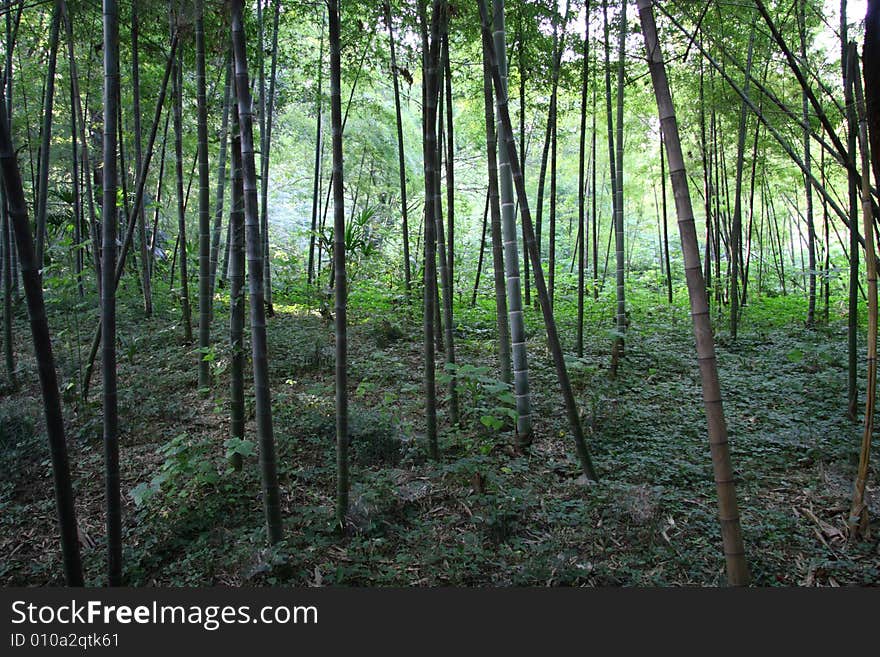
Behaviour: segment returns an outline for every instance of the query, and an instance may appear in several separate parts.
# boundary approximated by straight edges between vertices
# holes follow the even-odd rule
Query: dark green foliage
[[[374,325],[372,330],[376,345],[379,349],[384,349],[405,337],[405,334],[399,326],[386,319],[383,319]]]
[[[388,415],[380,411],[369,409],[360,409],[353,407],[350,412],[349,438],[352,450],[353,460],[361,466],[385,466],[396,465],[402,457],[402,442],[399,429]]]

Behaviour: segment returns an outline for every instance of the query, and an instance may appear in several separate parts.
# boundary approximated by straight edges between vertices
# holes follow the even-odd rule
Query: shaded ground
[[[289,584],[307,585],[718,585],[724,576],[710,461],[689,317],[682,304],[668,309],[659,297],[646,294],[634,300],[625,358],[617,381],[607,377],[612,321],[611,302],[588,303],[586,357],[568,361],[601,483],[589,484],[581,478],[537,311],[527,314],[537,437],[529,454],[512,450],[504,391],[495,382],[492,303],[458,310],[457,347],[464,417],[461,429],[450,428],[445,411],[446,386],[441,386],[442,462],[426,462],[423,443],[420,321],[401,299],[356,285],[351,301],[350,382],[353,465],[351,514],[347,535],[341,539],[332,530],[334,494],[333,331],[321,314],[291,300],[279,302],[269,333],[274,415],[286,540],[273,550],[266,550],[257,455],[247,455],[241,473],[227,468],[227,348],[210,355],[217,380],[210,398],[198,395],[194,352],[181,343],[176,309],[162,305],[157,318],[144,322],[136,305],[122,308],[120,367],[121,452],[126,580],[131,585]],[[776,298],[747,308],[741,334],[735,345],[724,331],[718,333],[719,359],[748,555],[756,585],[876,585],[880,580],[880,542],[846,543],[845,526],[861,429],[845,419],[846,339],[844,319],[813,331],[801,328],[805,311],[798,300]],[[0,582],[5,585],[62,584],[51,477],[34,368],[23,320],[16,327],[24,390],[0,398]],[[103,583],[103,491],[99,377],[86,404],[75,410],[75,387],[67,391],[68,431],[88,582]],[[84,345],[92,328],[71,326],[70,313],[52,319],[63,383],[74,381],[77,329]],[[573,354],[574,308],[562,279],[556,308],[566,349]],[[227,317],[220,307],[213,330],[226,332]],[[253,439],[252,402],[248,400],[249,437]],[[876,467],[868,482],[876,499]]]

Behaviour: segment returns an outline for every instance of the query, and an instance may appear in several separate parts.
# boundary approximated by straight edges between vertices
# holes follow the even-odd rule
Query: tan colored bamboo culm
[[[877,363],[878,299],[876,254],[874,246],[873,213],[871,195],[869,150],[868,143],[866,109],[858,63],[858,55],[855,43],[850,41],[847,58],[849,70],[848,82],[854,86],[858,120],[858,137],[861,154],[861,197],[866,259],[868,315],[867,380],[867,391],[865,409],[864,430],[857,473],[848,523],[851,539],[867,535],[868,523],[867,505],[864,500],[868,471],[871,443],[874,421]]]

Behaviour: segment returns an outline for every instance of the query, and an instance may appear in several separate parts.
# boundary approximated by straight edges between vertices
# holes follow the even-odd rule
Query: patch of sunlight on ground
[[[308,305],[299,303],[272,303],[277,314],[278,313],[297,315],[312,315],[317,317],[321,316],[319,311],[314,308],[310,308]]]

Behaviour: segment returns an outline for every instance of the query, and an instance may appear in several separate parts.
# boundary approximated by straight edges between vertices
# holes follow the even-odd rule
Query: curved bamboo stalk
[[[137,184],[134,204],[128,218],[126,231],[113,274],[114,292],[120,281],[131,244],[136,223],[136,217],[139,210],[142,205],[149,168],[154,150],[155,141],[174,60],[177,49],[178,39],[176,33],[172,40],[162,85],[157,103],[146,154]],[[83,400],[87,399],[95,359],[101,343],[102,331],[102,323],[100,319],[94,333],[85,371],[83,375],[83,383],[82,388]],[[87,153],[84,148],[84,157],[87,161]],[[90,187],[87,186],[87,192],[90,196]],[[103,283],[98,288],[103,291]],[[164,165],[164,156],[162,160]]]
[[[71,483],[64,429],[64,423],[51,340],[42,291],[42,283],[27,215],[27,205],[10,135],[7,114],[0,109],[0,162],[8,207],[7,221],[11,221],[15,235],[28,310],[46,421],[46,429],[50,450],[54,480],[56,508],[61,535],[62,555],[66,581],[69,586],[83,586],[83,575],[79,549],[73,488]],[[10,295],[8,275],[10,260],[8,251],[4,263],[6,283],[5,287],[6,297]]]

